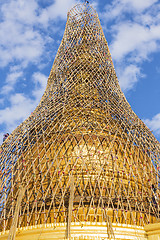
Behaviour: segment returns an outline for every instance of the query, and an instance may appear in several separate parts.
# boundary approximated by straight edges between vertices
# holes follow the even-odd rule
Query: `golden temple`
[[[64,35],[52,67],[45,92],[39,104],[33,113],[18,127],[12,133],[0,147],[1,168],[0,173],[1,177],[0,184],[0,239],[16,240],[69,239],[73,240],[90,239],[94,240],[115,239],[160,239],[160,227],[158,223],[159,211],[160,144],[151,132],[132,110],[120,88],[113,64],[110,52],[97,14],[90,4],[77,4],[69,11]],[[154,238],[150,237],[154,233]]]

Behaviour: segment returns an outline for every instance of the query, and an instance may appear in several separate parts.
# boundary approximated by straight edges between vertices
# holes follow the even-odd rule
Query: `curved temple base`
[[[101,223],[82,222],[84,223],[72,223],[71,226],[71,233],[70,240],[82,240],[80,239],[87,240],[104,240],[109,239],[129,240],[133,239],[142,240],[147,240],[147,238],[145,232],[144,227],[130,225],[122,224],[112,224],[113,229],[115,237],[110,236],[110,238],[108,236],[108,231],[107,226],[105,222]],[[53,240],[57,239],[58,240],[62,240],[67,239],[66,234],[66,228],[67,230],[66,224],[45,224],[43,225],[31,226],[17,229],[16,236],[16,240],[38,240]],[[6,232],[1,232],[0,236],[0,240],[7,240],[9,232],[10,231],[4,231]]]

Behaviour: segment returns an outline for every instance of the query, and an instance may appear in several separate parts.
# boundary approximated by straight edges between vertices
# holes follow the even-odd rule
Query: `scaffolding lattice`
[[[0,230],[4,231],[13,227],[12,219],[17,217],[17,227],[36,225],[46,223],[68,223],[68,238],[70,234],[70,222],[107,222],[108,226],[112,223],[121,223],[142,226],[146,224],[155,222],[159,216],[159,174],[160,145],[151,132],[132,110],[120,88],[112,61],[108,46],[105,38],[96,12],[88,3],[77,5],[69,11],[64,35],[53,65],[45,92],[39,104],[33,113],[18,127],[11,134],[0,147],[1,162],[0,201]],[[21,186],[25,186],[24,196],[19,197]],[[110,228],[107,235],[113,235]]]

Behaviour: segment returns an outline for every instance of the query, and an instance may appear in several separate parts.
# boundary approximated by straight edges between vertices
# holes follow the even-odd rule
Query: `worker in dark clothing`
[[[9,134],[10,133],[7,133],[3,135],[3,142],[8,138]]]
[[[156,202],[157,198],[156,189],[154,185],[152,183],[152,192],[153,190],[152,196],[152,200],[155,206],[157,206],[157,200]]]

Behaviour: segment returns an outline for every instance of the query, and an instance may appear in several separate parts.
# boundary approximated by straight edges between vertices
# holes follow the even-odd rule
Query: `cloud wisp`
[[[45,40],[38,30],[39,29],[33,29],[36,23],[36,10],[38,7],[36,1],[32,0],[27,1],[22,1],[18,0],[18,1],[13,0],[4,4],[3,4],[1,8],[2,20],[0,24],[0,37],[1,41],[0,48],[0,67],[4,67],[11,63],[17,62],[22,65],[27,65],[30,63],[37,62],[44,50]]]
[[[160,133],[160,113],[156,114],[152,119],[145,119],[143,120],[148,127],[155,132],[155,134],[159,135]]]
[[[107,31],[112,36],[112,40],[110,44],[110,50],[114,61],[117,68],[117,74],[119,77],[121,87],[123,91],[127,91],[134,88],[135,84],[144,76],[141,66],[145,61],[150,61],[150,55],[160,50],[160,17],[159,10],[160,6],[157,0],[138,1],[138,0],[133,1],[131,0],[114,0],[111,5],[106,5],[102,16],[101,16],[105,24],[108,26]],[[112,25],[108,24],[112,21]],[[131,66],[133,67],[131,70]],[[120,73],[124,72],[124,74]]]
[[[47,76],[39,72],[37,72],[33,74],[32,79],[33,77],[34,86],[31,97],[28,97],[27,94],[21,93],[10,94],[8,98],[10,105],[0,110],[0,125],[5,124],[6,133],[7,132],[12,132],[15,128],[17,126],[24,120],[28,117],[38,104],[45,90],[47,81]],[[1,136],[2,136],[2,132],[0,132]],[[2,141],[1,137],[0,143]]]

